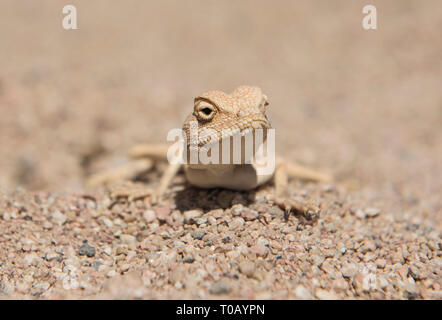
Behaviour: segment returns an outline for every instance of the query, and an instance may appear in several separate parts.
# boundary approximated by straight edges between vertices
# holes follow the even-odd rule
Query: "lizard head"
[[[208,91],[195,98],[193,111],[187,118],[184,124],[183,129],[186,134],[187,144],[188,151],[193,148],[199,150],[210,143],[219,143],[224,139],[229,138],[236,134],[245,134],[256,129],[267,129],[271,127],[266,115],[266,110],[269,103],[267,98],[258,87],[246,86],[240,86],[234,90],[231,94],[227,94],[221,91]]]

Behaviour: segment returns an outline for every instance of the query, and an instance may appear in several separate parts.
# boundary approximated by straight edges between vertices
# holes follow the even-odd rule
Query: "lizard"
[[[293,212],[299,213],[306,217],[314,217],[319,215],[320,210],[317,206],[310,203],[304,203],[291,199],[288,195],[288,178],[297,178],[314,181],[328,182],[332,180],[332,176],[285,160],[281,158],[276,158],[276,165],[268,172],[262,173],[259,156],[257,150],[264,145],[267,131],[273,128],[267,116],[269,100],[258,86],[238,86],[231,94],[216,90],[206,91],[194,99],[194,106],[192,111],[185,120],[183,125],[184,139],[182,152],[187,157],[183,162],[170,163],[161,178],[158,188],[150,194],[152,203],[160,203],[170,183],[182,167],[188,184],[201,188],[225,188],[235,190],[252,190],[273,180],[275,189],[273,202],[288,213]],[[134,160],[119,168],[92,176],[89,180],[89,185],[96,185],[121,180],[133,178],[141,172],[151,169],[155,161],[166,160],[169,146],[154,144],[141,144],[133,147],[128,155]],[[237,134],[242,134],[242,146],[244,146],[244,132],[255,134],[259,128],[264,131],[263,144],[253,146],[253,152],[247,157],[241,149],[241,162],[229,163],[202,163],[199,158],[196,163],[189,162],[191,151],[200,152],[209,145],[219,144],[220,160],[224,151],[222,147],[225,140],[231,138]],[[197,139],[190,139],[191,135],[192,123],[198,135]],[[208,136],[207,131],[213,134]]]

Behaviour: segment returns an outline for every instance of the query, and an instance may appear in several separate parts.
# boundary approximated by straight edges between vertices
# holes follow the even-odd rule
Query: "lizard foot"
[[[315,222],[319,218],[320,214],[320,208],[314,204],[310,202],[305,203],[294,200],[287,198],[276,198],[274,202],[279,207],[286,212],[284,216],[287,221],[291,213],[297,216],[302,218],[303,222],[307,224],[311,224]]]
[[[129,202],[138,199],[143,199],[147,197],[152,195],[152,189],[148,188],[141,184],[130,182],[132,181],[124,181],[114,184],[109,187],[109,194],[111,199],[115,201],[122,199],[127,199]]]

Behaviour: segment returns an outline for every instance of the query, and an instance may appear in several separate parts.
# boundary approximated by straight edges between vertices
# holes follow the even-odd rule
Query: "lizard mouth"
[[[237,119],[232,120],[231,118],[227,117],[224,119],[219,119],[215,122],[201,123],[193,116],[191,117],[190,121],[186,121],[186,125],[182,128],[185,134],[187,147],[202,147],[205,145],[219,142],[224,139],[238,135],[242,136],[254,131],[254,130],[259,129],[263,130],[271,128],[271,126],[266,116],[261,114],[251,114],[251,115]]]
[[[246,163],[247,159],[257,151],[259,145],[267,139],[267,129],[271,128],[267,119],[258,119],[255,117],[252,121],[246,122],[247,126],[245,126],[241,129],[237,126],[232,126],[231,121],[223,123],[217,122],[217,126],[202,126],[194,127],[193,136],[190,127],[183,127],[186,134],[185,145],[187,156],[186,164],[197,165],[201,165],[201,154],[210,159],[211,163],[224,164],[236,163],[234,159],[239,159],[240,163]],[[260,136],[257,135],[260,130]],[[224,128],[221,130],[218,128]]]
[[[223,140],[235,137],[243,137],[249,134],[254,134],[258,130],[263,130],[265,133],[265,130],[270,128],[270,127],[267,121],[259,120],[255,120],[252,125],[244,128],[232,127],[224,127],[227,128],[220,131],[216,129],[209,127],[202,127],[198,128],[198,136],[191,136],[186,131],[187,139],[187,147],[196,147],[200,148],[209,147],[214,144],[219,143]]]

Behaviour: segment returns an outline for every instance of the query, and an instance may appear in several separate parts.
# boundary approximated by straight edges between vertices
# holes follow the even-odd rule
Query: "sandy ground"
[[[345,299],[441,299],[442,115],[441,5],[439,1],[371,1],[378,9],[378,31],[362,30],[362,4],[357,1],[167,1],[73,1],[78,10],[79,30],[63,30],[61,1],[23,1],[3,0],[0,9],[0,298],[176,298]],[[273,185],[266,186],[251,194],[219,190],[205,191],[186,187],[182,176],[177,177],[164,205],[152,207],[148,199],[114,203],[105,189],[86,189],[84,179],[92,173],[124,163],[127,149],[138,142],[164,142],[168,129],[179,128],[192,106],[193,97],[211,88],[228,92],[240,84],[259,85],[270,99],[270,117],[277,133],[277,153],[297,162],[333,173],[337,181],[329,185],[291,181],[290,192],[293,198],[319,203],[323,211],[318,221],[311,222],[292,216],[287,222],[270,197]],[[145,188],[155,188],[160,172],[152,172],[140,184]]]

